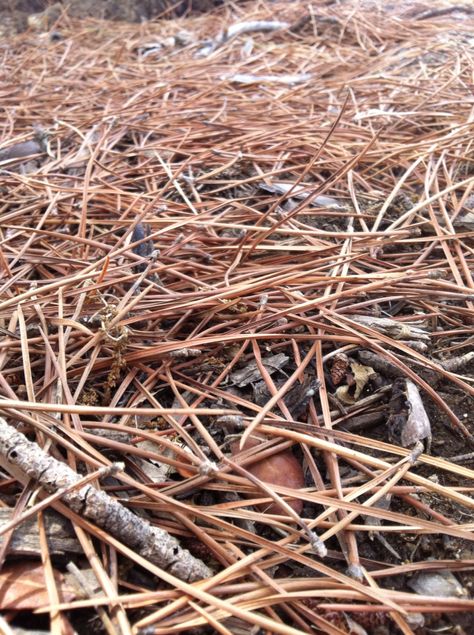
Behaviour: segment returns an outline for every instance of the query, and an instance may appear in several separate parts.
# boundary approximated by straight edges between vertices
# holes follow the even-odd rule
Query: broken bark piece
[[[80,569],[72,562],[67,563],[67,571],[64,575],[68,587],[75,591],[77,597],[99,598],[100,597],[105,597],[104,592],[93,570],[91,569]]]
[[[399,340],[422,340],[428,342],[430,341],[430,336],[428,331],[414,323],[402,322],[388,318],[381,318],[365,315],[351,315],[350,319],[362,325],[375,330],[383,334]]]
[[[413,349],[413,350],[422,354],[425,354],[429,352],[430,348],[425,342],[414,340],[404,340],[404,345],[409,347]]]
[[[257,634],[263,630],[259,627],[255,625],[251,625],[247,622],[240,618],[236,617],[230,617],[223,620],[222,624],[226,629],[228,633],[229,631],[233,635],[259,635]]]
[[[304,186],[300,184],[296,184],[275,182],[269,185],[265,183],[259,184],[260,189],[279,195],[288,194],[290,198],[301,200],[311,196],[311,186]],[[320,195],[315,197],[310,201],[309,205],[316,207],[340,209],[346,209],[346,206],[334,198],[326,195]]]
[[[262,379],[261,374],[256,361],[252,361],[245,367],[234,372],[229,376],[234,385],[240,387],[244,387],[251,383],[259,381]],[[262,358],[262,363],[270,375],[274,373],[276,370],[280,370],[289,362],[289,357],[282,353]]]
[[[44,520],[46,531],[49,551],[51,555],[58,556],[64,556],[65,554],[82,553],[82,549],[79,543],[73,534],[72,527],[67,519],[53,511],[47,510],[44,514]],[[29,518],[23,522],[13,531],[13,535],[10,543],[8,553],[13,556],[32,557],[41,557],[41,551],[38,526],[37,522],[35,518]],[[13,514],[13,510],[6,508],[0,508],[0,530],[12,520]],[[3,541],[3,536],[0,536],[0,546]]]
[[[462,370],[474,361],[474,351],[470,351],[463,355],[449,359],[439,361],[440,366],[442,366],[446,370],[450,372],[457,372]]]
[[[78,489],[65,493],[62,499],[74,512],[92,521],[131,548],[136,550],[141,556],[183,580],[193,581],[213,575],[211,570],[202,562],[194,557],[180,546],[179,542],[166,531],[152,525],[147,521],[137,516],[117,501],[104,492],[96,489],[92,485],[88,484]],[[31,478],[38,482],[47,492],[54,493],[61,489],[71,487],[82,478],[68,466],[50,456],[37,445],[0,418],[0,462],[3,469],[16,478],[24,482]]]
[[[401,561],[402,559],[398,552],[394,549],[381,533],[373,531],[369,531],[369,536],[370,540],[377,539],[397,560]],[[392,495],[388,495],[384,496],[373,504],[372,507],[386,510],[390,509]],[[375,516],[370,516],[368,515],[363,517],[365,525],[374,525],[383,528],[381,519]]]
[[[305,413],[308,407],[310,401],[320,386],[319,380],[305,376],[303,383],[297,383],[284,395],[283,400],[286,406],[290,412],[292,417],[296,419]],[[261,381],[252,385],[254,401],[257,405],[264,406],[271,397],[268,387],[264,381]],[[285,383],[280,381],[275,383],[278,389]]]
[[[41,144],[34,140],[18,143],[0,150],[0,163],[16,159],[21,159],[39,154],[44,152],[44,149]]]
[[[393,383],[393,395],[390,403],[390,407],[392,412],[388,420],[390,434],[394,441],[399,441],[403,447],[411,447],[419,441],[427,440],[428,449],[431,443],[431,427],[429,419],[427,415],[417,386],[411,380],[399,378]]]
[[[143,258],[147,258],[153,254],[154,250],[154,244],[152,240],[148,238],[151,234],[151,229],[149,225],[138,222],[132,231],[131,242],[134,243],[141,241],[136,245],[132,247],[132,252],[138,256]],[[141,272],[146,269],[146,264],[143,262],[133,266],[136,270]]]
[[[409,412],[407,420],[403,428],[401,439],[404,447],[410,447],[418,441],[426,439],[431,443],[431,425],[422,401],[420,393],[416,385],[411,380],[406,380],[406,390],[407,400],[409,408]]]
[[[309,73],[273,75],[269,74],[256,75],[252,74],[237,73],[235,74],[225,75],[221,76],[222,80],[234,83],[243,84],[273,84],[292,85],[309,81],[313,77]]]
[[[403,372],[393,363],[385,359],[378,354],[368,350],[360,350],[358,353],[359,360],[364,364],[371,367],[376,371],[382,375],[389,378],[398,378],[404,376]]]
[[[474,211],[468,211],[463,214],[458,216],[453,222],[454,227],[468,230],[469,231],[473,231],[474,227]]]
[[[380,411],[369,412],[361,415],[352,417],[343,422],[342,428],[347,431],[356,432],[369,428],[377,426],[384,422],[388,418],[384,409]]]

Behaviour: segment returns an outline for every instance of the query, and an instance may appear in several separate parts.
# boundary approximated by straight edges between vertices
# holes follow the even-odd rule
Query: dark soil
[[[28,28],[30,15],[44,12],[44,17],[41,21],[41,27],[46,28],[52,27],[65,10],[69,16],[76,18],[92,18],[135,22],[162,17],[171,17],[182,16],[193,13],[209,11],[213,8],[222,4],[223,0],[72,0],[56,2],[49,0],[0,0],[0,37],[13,35]]]

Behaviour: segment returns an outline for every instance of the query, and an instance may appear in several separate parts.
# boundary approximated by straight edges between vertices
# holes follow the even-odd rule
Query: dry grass
[[[441,365],[470,352],[473,340],[472,236],[466,215],[473,186],[472,16],[468,11],[418,20],[427,6],[399,5],[396,13],[374,2],[349,2],[336,6],[305,2],[232,5],[209,16],[138,25],[61,20],[59,42],[30,32],[2,44],[2,148],[33,139],[33,125],[43,127],[49,154],[4,161],[0,186],[1,327],[0,366],[1,413],[83,475],[122,459],[126,470],[101,486],[129,507],[172,533],[216,571],[215,577],[191,585],[174,578],[81,517],[68,512],[85,554],[78,565],[94,569],[104,597],[60,603],[41,513],[38,518],[50,606],[51,632],[63,633],[84,607],[94,607],[108,633],[186,632],[208,623],[211,632],[238,633],[242,620],[269,633],[350,633],[352,619],[371,632],[421,633],[431,626],[452,628],[474,605],[469,596],[437,598],[413,592],[406,584],[413,571],[455,571],[466,586],[472,579],[472,471],[452,455],[472,452],[472,378],[469,367]],[[363,348],[417,384],[432,422],[433,451],[415,460],[386,433],[391,377],[382,370],[358,402],[344,406],[334,401],[330,370],[337,352],[355,359]],[[268,491],[244,469],[253,460],[289,446],[305,466],[307,488],[275,486]],[[232,38],[206,57],[196,56],[203,43],[234,22],[256,19],[286,19],[294,28]],[[268,440],[250,460],[248,450],[229,458],[223,415],[238,416],[248,434],[257,428]],[[426,348],[357,321],[358,315],[392,318],[403,324],[418,322],[430,336]],[[254,360],[269,397],[260,406],[249,385],[238,391],[229,376]],[[36,500],[34,482],[19,490],[6,475],[0,491],[19,516]],[[228,78],[238,73],[265,75],[311,74],[309,79],[289,86],[271,81],[242,84]],[[301,515],[284,505],[280,515],[264,514],[250,504],[285,497],[306,502]],[[260,187],[278,181],[305,186],[306,195],[296,203]],[[162,483],[152,483],[150,458],[192,474],[184,478],[170,472]],[[401,552],[401,561],[368,538],[382,522],[384,538]],[[281,352],[290,357],[282,372],[270,373],[261,359]],[[329,550],[325,559],[317,556],[310,545],[316,534]],[[329,208],[311,205],[321,195],[333,197],[339,206]],[[302,385],[320,386],[304,408]],[[142,55],[144,45],[165,41],[158,53]],[[376,504],[387,493],[393,495],[389,510]],[[427,620],[423,629],[412,620],[421,613]],[[372,419],[372,427],[360,427],[363,414]],[[210,459],[219,471],[202,473]],[[180,33],[181,45],[168,39]]]

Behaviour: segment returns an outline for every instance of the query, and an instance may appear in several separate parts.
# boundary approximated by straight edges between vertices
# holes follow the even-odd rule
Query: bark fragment
[[[63,556],[66,554],[81,553],[81,548],[76,538],[74,537],[72,528],[68,520],[55,512],[47,511],[44,515],[44,519],[48,541],[48,547],[51,555],[58,556]],[[13,531],[13,535],[10,543],[8,552],[10,556],[21,557],[41,557],[41,549],[39,539],[38,525],[35,518],[29,518],[23,522]],[[12,520],[13,514],[11,509],[4,508],[0,510],[0,530]],[[0,547],[3,542],[3,535],[0,539]]]
[[[381,318],[365,315],[350,315],[352,320],[362,325],[380,332],[385,335],[392,337],[397,340],[421,340],[426,342],[430,342],[430,333],[419,324],[398,321],[388,318]]]
[[[407,379],[401,378],[394,380],[392,398],[390,403],[391,413],[388,422],[390,433],[394,441],[399,441],[403,447],[411,447],[419,441],[426,440],[429,449],[431,442],[431,427],[430,422],[422,401],[421,396],[417,387],[413,382]]]

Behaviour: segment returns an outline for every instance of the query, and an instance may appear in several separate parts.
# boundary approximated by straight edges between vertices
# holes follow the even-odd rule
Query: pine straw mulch
[[[50,34],[28,32],[3,43],[1,178],[1,439],[2,563],[0,605],[4,632],[33,625],[51,632],[170,633],[469,633],[473,610],[472,437],[473,247],[473,17],[467,3],[456,13],[440,2],[437,14],[421,3],[382,8],[383,3],[253,2],[228,6],[205,16],[136,25],[61,18]],[[277,29],[219,37],[232,24],[255,19],[287,22]],[[140,536],[145,527],[160,548],[170,539],[168,552],[151,557]]]

